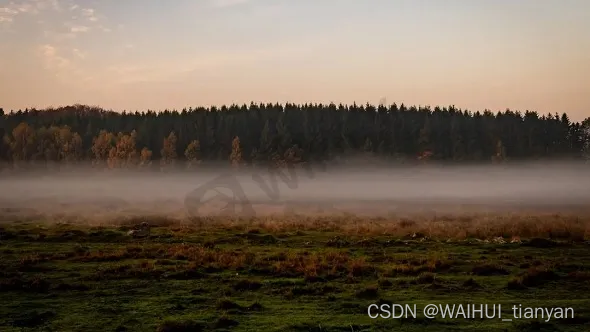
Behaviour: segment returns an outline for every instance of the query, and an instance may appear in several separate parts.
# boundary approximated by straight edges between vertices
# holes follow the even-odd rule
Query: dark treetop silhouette
[[[292,160],[315,162],[361,155],[364,160],[375,158],[390,160],[494,161],[548,158],[580,158],[590,136],[588,119],[582,123],[571,122],[566,114],[540,115],[535,112],[470,112],[452,107],[440,108],[418,107],[393,104],[389,106],[317,104],[253,104],[187,109],[180,111],[119,113],[81,105],[68,106],[56,109],[16,111],[0,116],[0,134],[3,138],[0,148],[0,160],[13,164],[33,162],[38,164],[71,163],[87,160],[97,165],[111,168],[144,167],[173,167],[177,161],[186,162],[191,168],[203,161],[227,161],[230,156],[235,164],[282,163]],[[157,165],[150,160],[161,160]]]

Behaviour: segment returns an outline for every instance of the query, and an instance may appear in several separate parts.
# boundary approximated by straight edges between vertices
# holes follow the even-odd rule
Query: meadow
[[[4,208],[0,237],[0,330],[5,331],[390,331],[578,331],[590,329],[590,216],[579,213],[508,213],[394,217],[339,215],[264,215],[248,218],[215,216],[184,219],[153,215],[96,220],[41,214],[26,216]],[[507,323],[497,319],[426,319],[419,310],[417,318],[371,319],[366,311],[370,304],[416,304],[420,308],[429,303],[448,304],[502,304],[503,318],[511,316],[511,306],[520,304],[524,307],[572,307],[576,315],[567,319],[517,319]],[[126,233],[143,222],[150,224],[150,236],[134,239]]]

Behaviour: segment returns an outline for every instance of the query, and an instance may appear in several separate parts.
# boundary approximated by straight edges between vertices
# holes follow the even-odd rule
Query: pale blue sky
[[[77,103],[91,104],[119,110],[169,109],[200,105],[263,102],[311,102],[376,103],[385,97],[388,103],[394,102],[421,105],[455,105],[473,110],[492,109],[536,110],[541,113],[566,111],[576,120],[590,116],[590,0],[578,0],[243,0],[0,0],[0,107],[7,109],[54,106]]]

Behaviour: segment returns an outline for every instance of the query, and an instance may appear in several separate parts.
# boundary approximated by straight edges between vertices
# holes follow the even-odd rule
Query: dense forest
[[[4,164],[16,168],[26,165],[72,164],[90,160],[95,167],[114,168],[143,167],[172,167],[178,163],[192,167],[207,161],[225,161],[234,165],[270,162],[279,165],[286,162],[340,160],[355,156],[394,161],[420,160],[497,162],[507,160],[519,160],[553,158],[583,158],[590,141],[590,118],[581,123],[572,122],[565,113],[541,115],[535,112],[471,112],[453,107],[410,107],[403,105],[385,105],[252,104],[188,109],[177,111],[120,113],[83,105],[75,105],[54,109],[1,112],[0,122],[0,158]]]

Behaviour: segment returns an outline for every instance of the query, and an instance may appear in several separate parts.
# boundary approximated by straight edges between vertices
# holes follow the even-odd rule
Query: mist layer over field
[[[567,163],[504,165],[503,166],[471,166],[385,167],[366,170],[347,168],[296,170],[291,174],[286,170],[274,176],[265,169],[250,169],[232,173],[215,170],[200,170],[162,174],[158,173],[127,173],[80,171],[56,175],[3,176],[0,180],[0,206],[3,214],[21,213],[95,216],[119,214],[155,214],[173,217],[218,214],[226,204],[223,197],[233,197],[237,202],[235,213],[239,214],[249,205],[257,215],[283,213],[287,210],[299,213],[321,209],[328,213],[382,214],[422,212],[436,213],[459,212],[475,209],[490,211],[505,211],[525,209],[537,211],[545,210],[557,213],[584,210],[590,202],[590,165]]]

